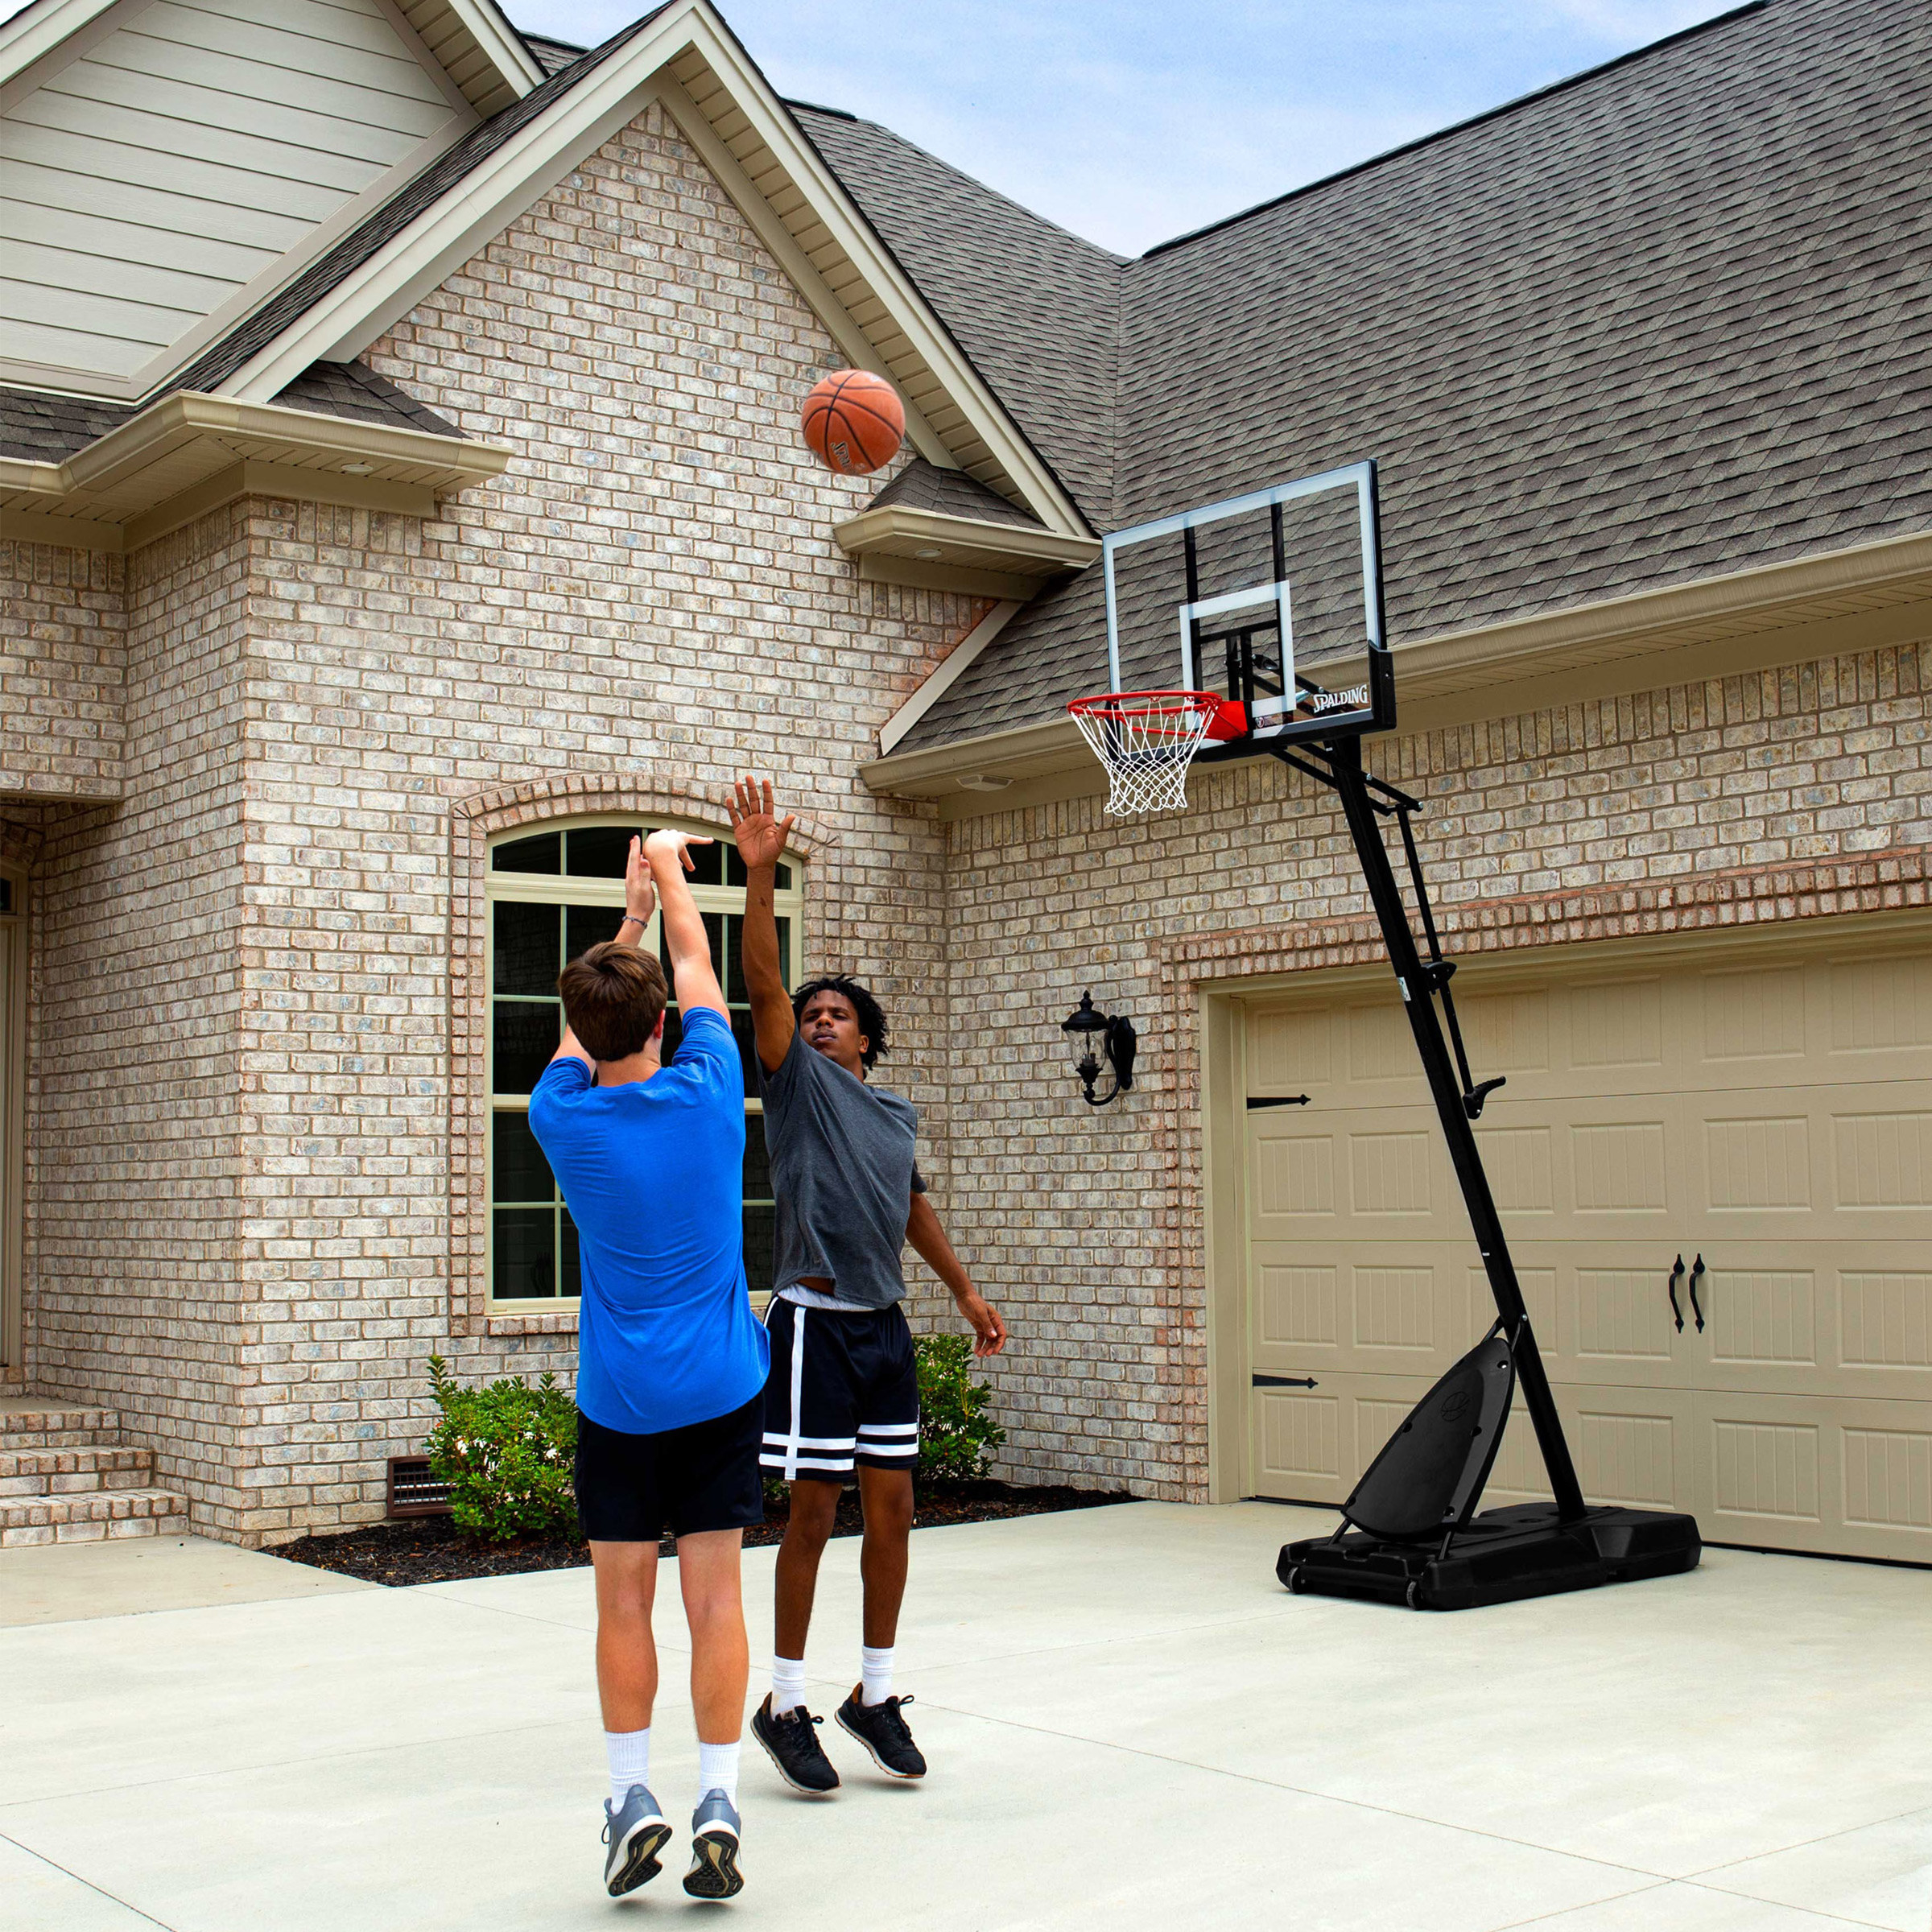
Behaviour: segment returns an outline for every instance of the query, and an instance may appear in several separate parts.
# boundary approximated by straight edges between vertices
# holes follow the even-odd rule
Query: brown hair
[[[620,1060],[642,1051],[651,1037],[667,1001],[667,989],[659,961],[642,949],[613,941],[594,945],[567,964],[557,980],[567,1021],[585,1051],[599,1063]]]

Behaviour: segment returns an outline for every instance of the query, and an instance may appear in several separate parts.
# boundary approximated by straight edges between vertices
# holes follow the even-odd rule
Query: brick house
[[[794,964],[870,976],[899,1030],[891,1076],[923,1109],[942,1211],[1018,1340],[996,1376],[1011,1469],[1188,1499],[1338,1496],[1402,1408],[1478,1330],[1466,1249],[1329,802],[1274,766],[1201,774],[1184,816],[1117,824],[1062,707],[1106,680],[1093,559],[1108,530],[1367,454],[1381,460],[1402,723],[1371,758],[1430,802],[1426,843],[1479,1057],[1511,1078],[1484,1130],[1587,1488],[1600,1497],[1695,1507],[1714,1538],[1932,1561],[1932,927],[1926,923],[1924,654],[1932,630],[1926,270],[1932,28],[1909,0],[1771,0],[1129,262],[1055,229],[873,125],[779,98],[708,6],[675,0],[589,52],[518,35],[485,0],[39,0],[0,29],[9,251],[0,267],[0,1277],[13,1433],[0,1532],[16,1542],[142,1530],[167,1513],[249,1543],[380,1515],[384,1459],[420,1442],[429,1352],[469,1377],[572,1367],[572,1230],[522,1124],[523,1096],[554,1035],[555,967],[612,920],[623,834],[664,820],[718,829],[732,774],[775,768],[806,817],[785,903]],[[794,433],[804,389],[844,363],[889,374],[907,401],[908,449],[881,487],[817,469]],[[1134,1094],[1090,1111],[1063,1067],[1059,1023],[1086,989],[1142,1030]],[[1695,1325],[1673,1327],[1666,1285],[1678,1250],[1706,1263]],[[729,966],[736,887],[724,857],[701,889]],[[1534,1493],[1534,1448],[1517,1430],[1493,1490]],[[753,1132],[745,1233],[755,1282],[767,1224]],[[1315,1390],[1257,1389],[1251,1372],[1294,1366]]]

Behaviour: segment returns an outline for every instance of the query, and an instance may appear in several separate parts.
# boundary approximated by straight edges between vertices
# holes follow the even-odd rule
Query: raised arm
[[[639,838],[634,836],[630,845],[625,878],[625,913],[613,938],[614,942],[636,947],[642,945],[656,904],[656,896]],[[575,1058],[590,1066],[595,1063],[566,1023],[561,1044],[552,1059]]]
[[[784,1060],[796,1030],[794,1009],[782,976],[774,910],[775,869],[795,819],[789,815],[780,821],[775,815],[771,784],[746,777],[738,782],[730,810],[737,847],[747,873],[746,908],[741,931],[742,964],[753,1014],[757,1049],[765,1071],[774,1074]]]
[[[663,935],[671,959],[675,997],[683,1013],[707,1007],[729,1021],[729,1011],[713,968],[705,927],[683,875],[693,867],[687,848],[692,844],[712,843],[709,839],[668,830],[658,830],[646,841],[645,852],[659,902]]]

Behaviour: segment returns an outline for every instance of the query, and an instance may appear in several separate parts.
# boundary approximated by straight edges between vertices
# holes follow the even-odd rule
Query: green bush
[[[576,1534],[576,1522],[573,1479],[577,1415],[573,1397],[547,1372],[534,1389],[518,1378],[503,1378],[481,1388],[463,1389],[449,1376],[444,1359],[432,1354],[429,1364],[432,1396],[441,1414],[426,1444],[433,1472],[449,1485],[453,1518],[464,1534],[492,1541]]]
[[[916,1476],[925,1480],[973,1480],[986,1476],[993,1452],[1005,1441],[1005,1433],[991,1418],[991,1389],[972,1378],[972,1338],[957,1334],[917,1336],[914,1341],[921,1414],[921,1442]]]

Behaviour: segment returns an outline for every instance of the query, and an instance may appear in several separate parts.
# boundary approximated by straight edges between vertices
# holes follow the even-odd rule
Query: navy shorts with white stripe
[[[917,1459],[919,1419],[916,1363],[910,1329],[898,1303],[882,1309],[807,1307],[775,1297],[766,1311],[771,1364],[766,1391],[762,1468],[782,1477],[836,1480],[852,1475],[856,1465],[912,1470]]]

